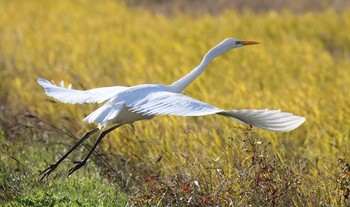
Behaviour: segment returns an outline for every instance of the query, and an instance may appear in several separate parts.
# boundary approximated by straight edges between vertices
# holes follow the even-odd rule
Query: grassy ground
[[[120,192],[119,187],[115,185],[105,178],[101,177],[98,168],[93,164],[73,177],[67,178],[66,173],[68,169],[69,165],[63,165],[50,180],[39,181],[39,172],[54,160],[61,156],[68,144],[72,141],[72,137],[67,136],[64,132],[40,121],[40,126],[33,126],[31,125],[39,122],[32,122],[24,116],[19,116],[11,121],[2,121],[0,140],[1,145],[0,170],[0,205],[3,206],[124,206],[128,203],[128,199],[126,195]],[[10,120],[9,114],[2,110],[0,116],[2,120]],[[65,138],[66,142],[59,141],[59,138]],[[7,132],[3,132],[5,127]]]
[[[92,204],[109,206],[117,203],[133,205],[250,205],[282,206],[349,205],[349,160],[350,110],[349,106],[350,66],[350,11],[346,9],[339,13],[329,9],[318,13],[305,13],[296,15],[288,12],[242,13],[228,10],[214,16],[205,13],[199,16],[178,13],[168,16],[161,13],[151,13],[140,8],[131,8],[116,1],[25,1],[0,1],[0,76],[0,100],[3,117],[1,121],[2,128],[1,171],[1,199],[9,205],[40,205],[40,201],[62,205],[83,205]],[[82,119],[99,105],[65,105],[46,97],[36,82],[37,76],[58,82],[62,79],[73,84],[73,88],[82,89],[112,85],[132,85],[144,83],[170,83],[190,71],[200,60],[207,50],[227,37],[261,41],[263,45],[241,48],[218,57],[199,78],[185,90],[185,94],[225,109],[258,108],[282,109],[306,117],[308,121],[299,128],[289,133],[272,133],[246,127],[221,117],[213,116],[192,118],[170,117],[160,117],[121,128],[106,138],[89,166],[68,179],[64,176],[72,163],[66,162],[42,184],[37,182],[37,173],[54,161],[86,131],[94,126],[82,123]],[[78,151],[71,159],[85,155],[86,151]]]

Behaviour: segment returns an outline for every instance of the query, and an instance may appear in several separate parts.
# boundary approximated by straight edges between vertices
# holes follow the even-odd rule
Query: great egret
[[[305,120],[305,118],[277,110],[224,110],[189,97],[180,93],[195,79],[201,74],[209,63],[216,57],[223,53],[232,49],[248,45],[260,44],[254,41],[243,41],[232,38],[227,38],[207,52],[200,64],[196,67],[188,74],[170,85],[152,84],[146,84],[129,87],[119,86],[97,88],[89,90],[73,90],[69,85],[66,89],[63,82],[58,86],[42,78],[38,78],[38,83],[44,88],[46,95],[50,96],[64,103],[78,104],[89,103],[101,103],[106,101],[106,103],[86,117],[84,121],[91,123],[98,123],[98,127],[88,132],[60,159],[43,171],[40,175],[42,179],[47,176],[73,151],[85,140],[92,134],[102,129],[108,125],[115,124],[115,125],[101,132],[96,142],[85,158],[81,161],[77,161],[75,166],[69,170],[68,176],[84,165],[89,158],[96,147],[106,134],[123,125],[132,123],[136,121],[150,119],[158,115],[193,116],[199,116],[215,114],[224,116],[236,121],[260,128],[272,131],[281,132],[289,131],[294,129],[301,125]]]

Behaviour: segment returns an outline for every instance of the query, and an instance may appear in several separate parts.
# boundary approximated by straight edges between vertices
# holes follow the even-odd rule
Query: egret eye
[[[241,44],[241,41],[235,41],[236,46],[237,45]]]

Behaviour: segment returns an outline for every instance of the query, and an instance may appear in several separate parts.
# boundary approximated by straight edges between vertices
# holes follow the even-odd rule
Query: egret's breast
[[[136,121],[141,120],[147,120],[152,118],[155,116],[144,115],[139,113],[133,112],[131,112],[128,108],[124,108],[119,114],[113,121],[114,123],[129,124],[130,124]]]

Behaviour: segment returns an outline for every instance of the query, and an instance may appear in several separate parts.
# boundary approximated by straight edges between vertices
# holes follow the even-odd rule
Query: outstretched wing
[[[128,106],[130,111],[140,113],[144,115],[154,116],[155,115],[165,115],[188,116],[200,116],[218,113],[222,110],[211,105],[194,99],[182,94],[178,93],[165,92],[155,92],[148,95],[143,99],[133,104]]]
[[[213,114],[217,114],[225,116],[233,120],[251,125],[260,128],[272,131],[283,132],[292,130],[298,127],[305,121],[304,117],[296,116],[290,113],[282,112],[278,110],[223,110],[206,103],[194,99],[179,93],[163,92],[156,92],[147,96],[147,97],[131,106],[127,106],[131,111],[151,116],[158,115],[196,116],[200,116]]]
[[[281,132],[291,131],[299,126],[305,121],[304,117],[297,116],[287,112],[282,112],[279,110],[252,110],[229,110],[218,113],[221,115],[227,116],[233,120],[243,122],[256,127],[272,131]]]
[[[71,89],[69,85],[68,88],[65,88],[64,85],[58,86],[42,78],[38,78],[37,82],[44,88],[46,95],[54,98],[64,103],[78,104],[87,103],[100,103],[105,101],[114,96],[118,93],[128,88],[128,87],[119,86],[107,87],[98,88],[87,90],[77,90]]]

